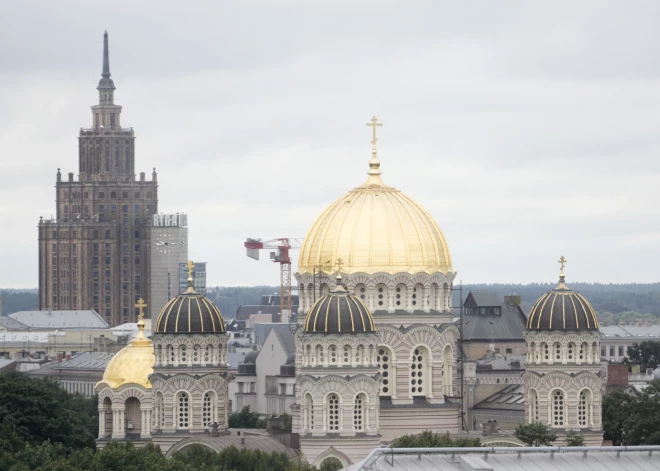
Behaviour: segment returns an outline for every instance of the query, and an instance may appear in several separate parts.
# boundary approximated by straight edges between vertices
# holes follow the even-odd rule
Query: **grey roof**
[[[273,320],[277,314],[279,314],[280,309],[280,305],[239,305],[236,311],[236,320],[247,320],[251,314],[272,314]]]
[[[11,317],[2,316],[0,319],[0,326],[8,330],[28,330],[28,326]]]
[[[526,355],[505,355],[507,356],[498,355],[494,356],[487,356],[476,361],[478,370],[506,371],[515,370],[524,370],[526,363]]]
[[[100,371],[104,371],[110,361],[113,357],[115,353],[88,352],[84,352],[75,356],[69,360],[65,361],[60,364],[59,368],[65,370],[79,370]]]
[[[380,408],[383,409],[410,408],[453,408],[458,407],[458,405],[450,402],[446,402],[441,404],[433,404],[429,403],[425,397],[413,397],[413,404],[393,404],[391,398],[387,397],[380,397]]]
[[[227,355],[227,361],[229,369],[237,369],[239,364],[243,362],[244,358],[247,353],[245,352],[228,352]]]
[[[10,317],[26,325],[31,329],[106,329],[110,327],[105,320],[97,313],[93,310],[61,311],[35,310],[37,311],[21,311],[11,314]]]
[[[293,333],[289,330],[276,329],[274,331],[286,354],[288,356],[295,354],[295,346]]]
[[[599,331],[603,334],[603,338],[626,338],[640,341],[647,340],[654,340],[660,337],[660,325],[644,326],[622,326],[616,325],[614,326],[601,326]]]
[[[500,391],[492,395],[480,402],[474,405],[474,409],[485,410],[483,409],[493,410],[524,411],[524,385],[520,384],[512,384],[507,386]]]
[[[280,323],[258,323],[254,325],[255,341],[259,346],[263,346],[264,343],[271,329],[275,329],[281,331],[287,332],[291,332],[291,328],[292,324]]]
[[[15,368],[17,363],[15,359],[0,359],[0,373],[7,373],[15,371]]]
[[[465,341],[476,340],[488,341],[493,340],[518,340],[522,341],[526,323],[526,317],[520,307],[500,302],[499,304],[502,309],[501,315],[463,315],[463,337]]]
[[[468,297],[471,295],[474,300],[479,307],[490,307],[499,306],[503,303],[500,298],[496,292],[488,291],[470,291]]]
[[[430,471],[464,471],[468,470],[495,471],[531,470],[540,471],[579,471],[590,470],[613,471],[623,470],[630,471],[649,471],[660,470],[660,445],[651,447],[572,447],[486,447],[481,451],[475,448],[398,449],[380,448],[373,451],[371,455],[361,462],[349,466],[346,470],[395,471],[403,470]],[[645,450],[653,450],[652,454]]]

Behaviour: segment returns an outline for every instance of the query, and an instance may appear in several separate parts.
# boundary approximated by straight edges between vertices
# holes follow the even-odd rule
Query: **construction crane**
[[[291,297],[291,260],[290,251],[293,249],[299,249],[302,244],[302,240],[298,238],[280,238],[268,240],[248,238],[244,244],[247,252],[247,256],[258,261],[260,250],[275,250],[270,253],[270,260],[280,264],[280,313],[282,321],[291,315],[292,306]]]

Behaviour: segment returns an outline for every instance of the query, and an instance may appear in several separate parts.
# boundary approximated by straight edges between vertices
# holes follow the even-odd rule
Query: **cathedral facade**
[[[450,299],[455,273],[446,241],[436,222],[422,207],[400,191],[383,183],[376,147],[375,128],[379,125],[375,118],[367,125],[375,127],[367,181],[330,205],[312,225],[303,243],[296,277],[300,297],[299,325],[296,337],[297,404],[293,412],[294,431],[300,434],[301,451],[310,462],[317,465],[330,455],[347,464],[367,455],[366,447],[360,450],[359,440],[352,440],[353,449],[343,448],[338,443],[345,437],[359,437],[372,445],[375,441],[388,442],[401,435],[428,431],[457,433],[460,429],[460,399],[456,397],[456,348],[459,331],[454,323]],[[315,316],[319,313],[327,319],[335,308],[328,300],[328,296],[337,296],[338,289],[358,301],[375,323],[373,333],[323,330]],[[357,410],[363,411],[369,427],[356,425]],[[319,278],[322,297],[315,299]],[[309,325],[314,325],[318,330],[310,332]],[[377,395],[372,389],[377,382]]]
[[[158,186],[155,168],[148,181],[143,171],[136,179],[135,160],[135,136],[132,128],[124,128],[121,124],[121,107],[114,102],[115,86],[111,77],[109,65],[108,36],[105,32],[102,79],[98,83],[99,104],[92,106],[92,127],[80,129],[78,178],[74,179],[73,171],[64,180],[59,169],[56,178],[56,217],[49,219],[41,219],[38,226],[39,250],[39,309],[68,310],[94,309],[112,326],[136,321],[138,311],[133,307],[138,298],[149,299],[150,260],[149,235],[152,216],[158,212]]]

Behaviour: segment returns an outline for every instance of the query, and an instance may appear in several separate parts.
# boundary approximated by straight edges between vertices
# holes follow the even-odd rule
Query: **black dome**
[[[180,334],[203,333],[226,333],[224,320],[218,308],[207,298],[201,295],[190,288],[185,293],[174,298],[167,303],[161,312],[152,331],[156,334]]]
[[[540,297],[530,312],[527,321],[526,327],[528,331],[549,330],[599,330],[598,320],[594,310],[588,301],[581,295],[573,291],[565,285],[563,274],[556,288]]]
[[[359,298],[348,293],[342,284],[338,284],[336,288],[328,294],[320,298],[312,307],[307,316],[305,324],[305,331],[309,333],[335,333],[344,334],[374,332],[375,328],[373,318],[368,308]]]

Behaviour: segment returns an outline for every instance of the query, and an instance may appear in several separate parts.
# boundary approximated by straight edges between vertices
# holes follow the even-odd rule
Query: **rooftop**
[[[636,447],[494,447],[472,448],[377,448],[362,462],[351,465],[346,469],[350,471],[368,470],[373,471],[396,471],[400,470],[433,471],[508,471],[512,470],[559,471],[580,471],[587,470],[616,471],[624,469],[628,471],[647,471],[660,470],[660,446],[640,446]]]
[[[28,330],[28,327],[24,324],[11,317],[2,316],[0,319],[0,328],[3,328],[7,330]]]
[[[109,325],[100,315],[93,310],[71,310],[67,311],[53,310],[36,310],[34,311],[21,311],[11,314],[10,317],[26,325],[31,329],[108,329]]]

